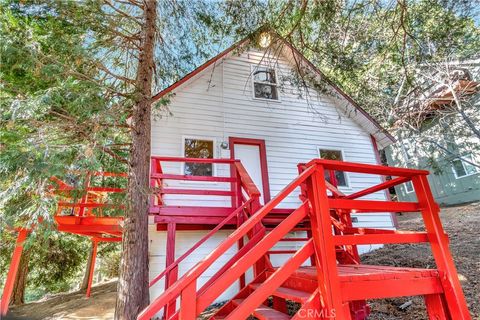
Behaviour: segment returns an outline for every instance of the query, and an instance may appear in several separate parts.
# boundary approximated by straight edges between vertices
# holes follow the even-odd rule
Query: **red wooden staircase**
[[[146,320],[154,317],[166,307],[165,319],[195,319],[229,287],[239,280],[240,288],[237,294],[213,315],[210,319],[246,319],[252,316],[259,319],[366,319],[370,310],[365,300],[372,299],[419,295],[424,296],[429,319],[471,319],[448,247],[448,239],[443,230],[439,216],[439,207],[435,204],[428,184],[426,171],[395,168],[326,160],[314,160],[307,164],[299,166],[300,174],[274,198],[263,206],[258,205],[258,197],[252,195],[237,203],[237,207],[215,228],[207,234],[206,239],[216,232],[235,216],[238,220],[238,227],[212,252],[177,280],[173,279],[164,293],[158,297],[138,316],[138,320]],[[367,265],[361,264],[357,249],[358,244],[429,243],[436,263],[436,269],[417,269]],[[353,227],[350,215],[372,212],[420,212],[425,223],[425,231],[421,232],[389,230]],[[334,170],[364,174],[392,176],[391,180],[346,196],[335,187]],[[413,182],[418,202],[399,202],[359,199],[408,181]],[[272,265],[270,257],[279,252],[273,247],[281,241],[298,241],[303,243],[300,249],[295,251],[285,263],[276,267]],[[245,241],[234,256],[205,283],[200,286],[199,279],[223,254],[240,241]],[[272,223],[272,216],[280,202],[300,188],[302,204],[295,210],[281,212],[281,219],[275,218],[277,223]],[[288,233],[299,230],[307,231],[307,238],[287,238]],[[188,252],[175,262],[154,281],[164,276],[190,253]],[[253,269],[254,279],[245,285],[245,274]],[[288,314],[286,301],[295,302],[297,307]],[[325,180],[325,176],[330,177],[330,183]],[[178,301],[179,311],[174,307]]]

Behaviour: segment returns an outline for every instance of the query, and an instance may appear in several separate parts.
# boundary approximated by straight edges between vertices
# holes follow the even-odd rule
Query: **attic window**
[[[255,67],[253,73],[253,81],[254,97],[260,99],[279,100],[278,93],[278,86],[276,74],[275,69],[266,67]]]
[[[414,188],[412,182],[410,181],[407,182],[403,185],[405,185],[405,189],[407,194],[410,193],[414,192]]]

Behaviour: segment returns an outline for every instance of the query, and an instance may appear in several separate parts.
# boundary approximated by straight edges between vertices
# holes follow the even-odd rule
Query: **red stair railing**
[[[151,166],[151,186],[155,190],[151,205],[157,207],[165,204],[162,198],[165,194],[188,195],[204,195],[227,196],[231,197],[231,203],[236,208],[186,252],[180,257],[171,263],[167,262],[167,268],[149,282],[149,286],[152,287],[160,280],[165,277],[165,288],[167,289],[173,285],[177,280],[179,264],[188,257],[204,243],[213,236],[221,229],[233,221],[237,221],[237,227],[243,223],[247,218],[261,206],[259,199],[261,194],[246,170],[239,160],[229,159],[212,159],[190,158],[168,157],[152,157]],[[206,176],[201,177],[186,175],[165,174],[161,164],[163,162],[224,164],[228,164],[231,173],[229,177]],[[230,182],[230,190],[180,189],[172,187],[168,188],[163,188],[163,180],[197,181],[208,182]],[[265,230],[261,224],[258,224],[252,232],[248,235],[251,243],[244,247],[243,238],[238,240],[238,249],[243,252],[251,248],[252,244],[263,236]],[[175,314],[175,300],[171,300],[165,310],[167,318]],[[243,274],[240,280],[241,286],[245,286],[245,277]],[[210,280],[216,280],[214,275]],[[231,264],[227,263],[224,267]],[[161,215],[161,207],[159,212]]]
[[[252,314],[257,306],[261,304],[311,255],[314,259],[315,277],[318,283],[318,291],[314,292],[305,306],[317,308],[322,314],[333,315],[337,319],[365,319],[368,313],[364,300],[397,296],[424,295],[429,317],[439,319],[471,319],[468,310],[448,246],[448,241],[438,216],[439,208],[434,202],[427,180],[427,171],[387,167],[326,160],[313,160],[305,166],[299,176],[287,186],[273,199],[255,212],[212,252],[157,298],[139,315],[138,319],[145,320],[151,318],[165,306],[180,297],[180,310],[166,319],[193,320],[235,281],[250,268],[290,231],[308,216],[311,222],[312,238],[284,264],[261,283],[235,307],[229,309],[221,308],[226,312],[219,316],[223,319],[243,319]],[[351,270],[366,270],[372,266],[339,262],[338,247],[343,250],[363,244],[416,243],[430,242],[437,269],[407,269],[379,266],[373,275],[371,270],[355,280],[348,275]],[[270,211],[298,187],[302,186],[302,205],[291,213],[268,234],[256,233],[242,249],[201,288],[197,291],[197,280],[212,264],[240,239],[254,230]],[[353,227],[348,221],[352,213],[360,214],[369,212],[421,212],[427,232],[403,231]],[[324,178],[326,170],[336,170],[358,173],[393,176],[391,180],[346,196]],[[359,198],[411,180],[417,194],[418,202],[400,202],[376,200],[364,200]],[[402,273],[411,280],[407,286],[403,285],[404,278],[384,278],[384,273]],[[429,274],[431,278],[419,279],[417,273]],[[264,271],[273,270],[270,265],[264,264]],[[315,303],[314,297],[321,297],[322,303]],[[249,291],[241,290],[239,295]]]
[[[306,166],[316,166],[316,171],[307,182],[307,191],[312,207],[310,218],[313,230],[318,230],[319,237],[314,236],[317,265],[322,267],[318,270],[320,295],[324,298],[326,312],[330,315],[332,310],[336,311],[337,319],[350,319],[350,311],[344,308],[344,300],[372,299],[384,289],[381,284],[371,288],[356,288],[351,292],[342,292],[335,247],[342,246],[367,244],[430,243],[438,271],[443,288],[443,292],[434,296],[438,299],[432,303],[429,295],[424,297],[430,317],[437,319],[470,319],[468,311],[455,267],[448,246],[448,239],[443,230],[439,216],[439,207],[434,201],[427,179],[428,171],[407,169],[325,160],[313,160]],[[356,228],[346,225],[340,234],[332,234],[332,210],[342,210],[348,214],[353,213],[361,214],[365,212],[421,212],[425,224],[426,232],[389,230],[369,228]],[[393,179],[350,195],[341,195],[336,198],[327,196],[326,189],[335,192],[324,180],[325,170],[339,170],[347,172],[393,176]],[[419,202],[402,202],[371,200],[359,200],[359,198],[411,180]],[[413,286],[404,285],[402,281],[397,281],[395,288],[388,285],[388,296],[420,295],[429,290],[432,284]],[[451,315],[444,317],[438,315],[442,313]]]
[[[239,240],[255,229],[261,223],[262,219],[286,197],[291,193],[316,169],[312,167],[307,169],[298,177],[281,191],[277,196],[254,213],[219,245],[215,250],[206,257],[152,302],[137,318],[143,320],[150,319],[166,305],[180,297],[180,317],[183,319],[194,319],[199,314],[242,274],[264,255],[270,248],[299,222],[306,216],[307,211],[304,204],[300,208],[296,210],[276,228],[255,245],[255,250],[248,250],[240,257],[234,257],[238,259],[235,263],[233,267],[228,269],[228,272],[221,274],[213,283],[209,283],[207,288],[200,288],[201,293],[197,298],[197,279],[221,256]]]

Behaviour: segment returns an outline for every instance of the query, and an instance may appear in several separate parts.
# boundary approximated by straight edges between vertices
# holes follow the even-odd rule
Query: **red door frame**
[[[270,191],[269,179],[268,174],[268,168],[266,152],[265,140],[260,139],[256,139],[235,137],[229,137],[230,156],[232,160],[235,158],[234,153],[234,145],[237,144],[258,146],[260,154],[260,162],[262,179],[263,187],[263,193],[264,203],[269,202],[271,198]]]

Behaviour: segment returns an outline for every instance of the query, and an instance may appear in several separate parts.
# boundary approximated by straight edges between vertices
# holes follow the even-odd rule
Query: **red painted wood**
[[[305,302],[309,299],[312,294],[312,293],[304,291],[294,289],[280,286],[282,287],[280,287],[276,288],[272,294],[272,295],[276,296],[296,302],[300,303],[304,303]],[[253,283],[249,285],[253,290],[254,290],[258,289],[261,284],[259,283]]]
[[[75,233],[76,231],[83,232],[95,232],[109,234],[121,234],[122,230],[120,226],[118,225],[58,225],[57,228],[59,231]]]
[[[333,199],[329,199],[328,204],[329,208],[336,209],[342,209],[355,210],[354,213],[369,212],[383,212],[387,211],[404,212],[417,212],[421,210],[417,202],[402,202],[386,201],[364,200],[355,200]]]
[[[346,301],[351,301],[363,299],[374,299],[421,295],[442,293],[443,289],[439,279],[422,277],[421,278],[405,279],[385,279],[377,281],[368,280],[362,281],[342,282],[341,287],[342,293],[342,299]]]
[[[181,295],[180,310],[180,319],[185,320],[196,320],[195,300],[196,302],[196,281],[193,281],[183,290]]]
[[[470,319],[448,247],[448,241],[438,217],[438,206],[434,203],[427,183],[425,171],[358,164],[326,160],[314,160],[300,170],[300,175],[273,199],[262,207],[253,202],[242,212],[231,218],[238,224],[237,229],[209,255],[169,288],[139,315],[138,319],[146,320],[171,301],[180,296],[184,309],[188,305],[188,318],[196,317],[228,287],[242,276],[253,265],[257,275],[266,275],[261,284],[245,288],[237,296],[238,300],[226,304],[218,318],[244,318],[251,314],[257,316],[257,306],[273,293],[277,302],[274,307],[283,310],[281,301],[289,296],[295,298],[295,293],[289,290],[303,291],[302,301],[306,300],[307,293],[317,290],[317,295],[310,296],[306,303],[308,307],[321,308],[312,298],[321,296],[323,302],[322,311],[331,314],[335,309],[337,319],[365,320],[370,308],[365,303],[365,299],[385,298],[409,295],[427,295],[429,312],[443,311],[447,314],[460,315],[459,319]],[[354,245],[375,243],[430,242],[439,270],[361,265]],[[350,212],[421,211],[426,225],[427,232],[398,231],[369,228],[354,228],[351,223]],[[324,181],[324,170],[339,170],[362,173],[399,176],[394,182],[384,182],[348,197]],[[315,266],[311,267],[298,267],[309,255],[302,260],[297,256],[304,251],[271,250],[288,232],[305,227],[309,232]],[[407,202],[356,200],[357,197],[382,190],[393,184],[402,183],[411,178],[419,197],[419,203]],[[246,235],[251,239],[197,292],[191,288],[193,283],[224,253]],[[272,214],[273,210],[283,199],[301,185],[304,203],[300,209]],[[294,254],[287,263],[274,271],[265,255],[287,251]],[[268,219],[280,222],[269,234],[262,236],[266,229],[261,224]],[[305,241],[304,238],[294,238],[289,241]],[[329,197],[327,190],[333,190],[333,196]],[[443,309],[438,309],[439,302],[444,303]],[[307,212],[311,221],[304,221]],[[277,309],[271,316],[279,316]],[[341,261],[349,261],[349,266]],[[177,312],[172,318],[179,317]],[[197,307],[191,308],[193,302]],[[297,226],[301,222],[307,224]]]
[[[91,294],[91,289],[93,280],[95,263],[96,262],[97,250],[98,244],[96,240],[92,240],[93,247],[92,256],[92,260],[90,266],[88,282],[88,284],[86,292],[86,297],[89,298]]]
[[[252,237],[248,243],[246,244],[226,263],[203,285],[199,291],[199,294],[202,294],[208,290],[211,286],[215,284],[219,277],[226,272],[228,272],[231,267],[242,257],[250,250],[255,246],[256,246],[262,237],[261,234],[257,234]]]
[[[234,164],[238,174],[238,178],[240,179],[242,187],[245,189],[249,197],[258,197],[262,194],[260,192],[253,181],[244,167],[240,162],[235,162],[235,164]]]
[[[314,253],[313,241],[310,240],[294,255],[281,267],[279,268],[269,277],[236,308],[226,319],[231,320],[248,318],[252,309],[255,309],[260,303],[268,298],[302,263]],[[288,315],[286,319],[289,319]]]
[[[204,216],[194,216],[174,215],[170,216],[158,215],[154,215],[154,222],[158,224],[163,224],[173,222],[184,225],[192,225],[190,226],[198,225],[199,229],[196,230],[204,230],[205,228],[204,226],[220,224],[224,220],[225,216],[212,217]],[[238,218],[234,217],[228,221],[228,225],[237,225],[237,219]],[[191,227],[186,227],[185,230],[195,230]],[[207,228],[209,230],[212,228]]]
[[[411,180],[410,178],[406,177],[401,177],[386,181],[385,181],[379,184],[369,188],[367,188],[358,192],[345,196],[345,199],[356,199],[379,191],[386,190],[391,187],[395,186],[399,184],[404,183]],[[386,198],[390,200],[390,197]]]
[[[334,243],[337,245],[355,245],[378,244],[389,244],[412,243],[423,243],[428,242],[428,237],[427,233],[400,234],[393,233],[391,234],[380,234],[358,235],[350,235],[334,236]]]
[[[194,195],[204,195],[225,196],[232,196],[234,193],[231,191],[217,190],[207,190],[185,189],[180,189],[166,188],[160,190],[161,195],[162,194],[173,194]]]
[[[290,318],[287,314],[280,312],[265,305],[261,305],[259,306],[253,310],[252,314],[257,318],[260,320],[289,320]],[[231,301],[234,303],[235,307],[236,306],[242,305],[245,299],[235,299]],[[232,318],[230,315],[226,317],[223,319],[241,319],[239,318]]]
[[[177,224],[177,231],[198,231],[205,230],[209,231],[215,228],[217,224],[221,223],[222,222],[221,218],[214,218],[219,221],[218,222],[210,224],[186,224],[176,223],[178,221],[176,217],[175,218],[169,221],[170,222],[174,222]],[[237,228],[236,224],[235,224],[230,221],[221,228],[219,229],[224,230],[234,230]],[[156,223],[156,230],[159,231],[166,231],[167,229],[168,222],[164,223]]]
[[[215,158],[197,158],[175,157],[151,156],[151,159],[154,160],[161,162],[163,161],[168,162],[186,162],[205,163],[209,163],[228,164],[232,163],[236,160],[233,159]]]
[[[271,255],[272,254],[292,254],[298,252],[295,250],[271,250],[267,251],[267,254]]]
[[[445,273],[444,286],[449,289],[444,292],[450,314],[455,315],[455,318],[461,320],[469,320],[471,319],[455,266],[453,259],[449,250],[449,245],[448,240],[443,229],[439,215],[439,207],[435,202],[428,183],[427,177],[423,175],[413,177],[412,182],[416,191],[418,200],[422,209],[422,216],[425,224],[426,230],[429,235],[432,252],[437,266],[440,271]]]
[[[197,298],[197,310],[203,310],[207,307],[242,274],[246,272],[249,267],[261,257],[267,253],[267,251],[295,226],[306,214],[306,205],[304,204],[287,218],[273,231],[268,234],[255,246],[255,250],[249,251],[242,257],[229,269],[227,273],[222,274],[211,287],[209,291],[207,291]],[[248,224],[251,219],[244,223],[240,228]]]
[[[278,240],[281,242],[296,242],[307,241],[310,239],[308,238],[295,238],[291,237],[293,238],[285,238]]]
[[[167,174],[153,174],[152,173],[151,178],[157,179],[176,180],[191,181],[212,182],[235,182],[236,180],[235,178],[227,177],[205,176],[193,176],[189,175]]]
[[[125,207],[122,205],[103,203],[86,203],[88,202],[82,203],[73,203],[60,201],[59,203],[58,201],[58,206],[70,208],[78,208],[82,209],[89,208],[119,208],[123,209]],[[82,213],[79,213],[80,216],[82,216]]]
[[[378,165],[364,164],[350,162],[331,160],[319,159],[315,159],[306,164],[309,167],[315,165],[320,165],[326,170],[334,170],[360,173],[371,174],[386,175],[408,177],[412,177],[418,175],[427,175],[430,173],[425,170],[409,169],[403,168],[382,166]]]
[[[453,319],[449,313],[443,295],[439,294],[429,294],[424,296],[424,299],[429,319],[440,320],[451,320]]]
[[[315,171],[308,186],[310,202],[312,207],[310,216],[312,225],[312,230],[319,230],[313,233],[313,238],[315,246],[316,256],[316,264],[318,287],[324,300],[324,310],[329,314],[336,311],[339,319],[348,319],[350,315],[343,311],[343,303],[340,297],[340,285],[337,267],[335,246],[333,240],[329,201],[326,193],[325,176],[325,171],[321,164],[316,164]]]
[[[166,265],[167,269],[165,283],[165,290],[176,282],[178,278],[178,264],[179,263],[175,264],[175,251],[176,229],[176,223],[169,223],[167,227],[167,232],[166,255]],[[166,319],[169,319],[176,311],[176,300],[172,300],[166,307],[165,311]]]
[[[77,225],[112,226],[119,226],[124,219],[123,217],[99,217],[93,216],[85,217],[69,216],[56,215],[54,218],[58,225]]]
[[[161,215],[181,216],[204,217],[226,217],[231,213],[236,210],[236,208],[228,207],[209,207],[187,206],[168,206],[166,207],[158,207],[150,208],[150,213],[157,213]]]
[[[307,169],[288,185],[273,199],[260,209],[225,240],[208,256],[193,268],[171,287],[158,297],[145,309],[140,313],[137,319],[142,320],[146,320],[154,316],[156,312],[162,308],[167,303],[179,295],[184,290],[187,285],[194,281],[218,259],[218,257],[225,253],[230,247],[236,243],[258,224],[261,223],[262,219],[287,196],[309,177],[316,168],[312,167]]]
[[[8,311],[9,304],[13,290],[16,276],[17,276],[18,268],[20,263],[21,257],[23,250],[23,246],[29,232],[27,229],[21,229],[18,233],[15,247],[10,264],[9,271],[8,271],[0,303],[0,315],[5,316]]]
[[[187,257],[200,246],[213,236],[214,234],[224,226],[244,208],[249,203],[245,203],[245,205],[236,209],[220,223],[208,233],[193,246],[188,250],[181,256],[176,260],[169,265],[167,263],[167,268],[161,273],[152,280],[150,281],[149,286],[151,287],[174,267],[177,266]],[[174,251],[174,244],[173,249]]]

